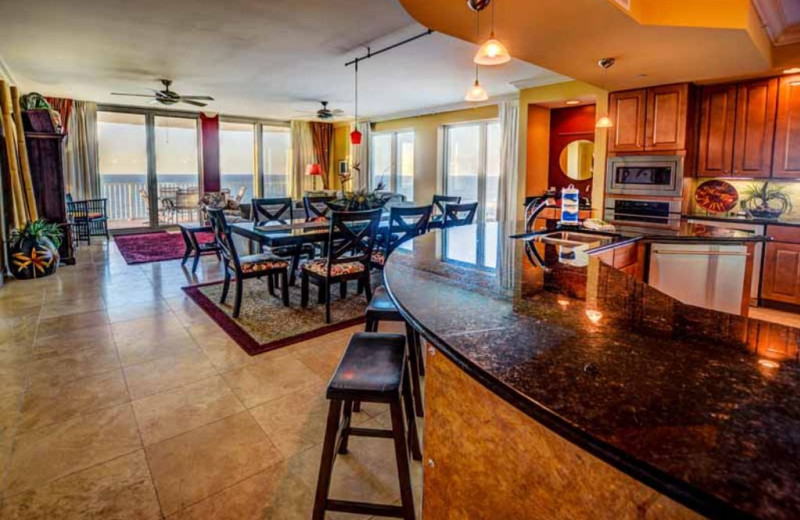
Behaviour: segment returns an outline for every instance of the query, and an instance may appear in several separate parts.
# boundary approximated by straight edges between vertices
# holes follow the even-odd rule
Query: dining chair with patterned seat
[[[303,197],[303,205],[305,212],[306,222],[319,221],[328,221],[331,211],[327,203],[337,199],[337,197],[333,196],[307,196],[309,195]]]
[[[340,283],[340,295],[345,298],[347,282],[351,280],[357,280],[366,293],[368,302],[372,297],[372,290],[370,280],[370,262],[383,209],[379,208],[374,210],[347,212],[331,212],[329,222],[327,257],[302,263],[301,284],[301,307],[307,307],[309,296],[309,285],[312,281],[319,289],[320,303],[324,302],[326,309],[326,323],[331,323],[330,300],[330,288],[333,283]]]
[[[243,293],[243,283],[244,279],[267,277],[269,293],[275,297],[275,285],[280,286],[283,305],[289,307],[288,276],[289,262],[285,259],[266,253],[243,256],[239,257],[225,217],[224,210],[213,208],[207,208],[208,214],[216,242],[223,260],[225,275],[220,303],[224,304],[230,288],[231,278],[235,279],[235,291],[234,306],[232,316],[238,319],[240,312]]]
[[[255,198],[251,199],[252,216],[256,225],[270,224],[281,225],[290,225],[294,220],[294,201],[288,197],[280,197],[278,198]],[[296,274],[301,257],[305,257],[309,260],[313,260],[316,255],[315,247],[309,243],[300,245],[292,245],[272,248],[264,247],[264,252],[270,253],[283,258],[290,258],[292,262],[289,281],[290,286],[295,284]]]
[[[478,202],[470,202],[472,203],[456,204],[446,204],[444,208],[445,210],[442,225],[443,228],[449,228],[459,226],[469,225],[473,223],[475,218],[478,206]]]
[[[379,269],[383,269],[387,257],[399,246],[403,243],[427,232],[432,206],[423,206],[419,207],[391,207],[390,211],[388,228],[381,234],[371,257],[371,267]]]
[[[434,229],[442,228],[443,224],[446,203],[447,204],[458,204],[462,201],[460,196],[450,196],[434,194],[432,203],[433,211],[429,223],[429,228]]]

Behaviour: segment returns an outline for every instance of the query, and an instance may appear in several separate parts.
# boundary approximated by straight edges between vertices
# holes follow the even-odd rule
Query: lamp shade
[[[350,136],[351,144],[356,145],[360,145],[362,141],[362,133],[356,129],[350,133]]]
[[[306,170],[306,175],[313,176],[319,176],[323,175],[323,173],[322,168],[320,164],[314,163],[316,164],[308,164]]]
[[[478,80],[476,79],[474,84],[468,91],[465,97],[465,101],[475,102],[484,101],[488,100],[488,95],[484,88],[480,84]]]
[[[611,128],[613,127],[613,123],[609,117],[607,116],[602,116],[601,118],[597,120],[596,124],[596,128]]]
[[[496,39],[495,40],[493,33],[489,39],[480,47],[474,58],[474,63],[481,65],[499,65],[509,62],[511,59],[510,55],[504,45]]]

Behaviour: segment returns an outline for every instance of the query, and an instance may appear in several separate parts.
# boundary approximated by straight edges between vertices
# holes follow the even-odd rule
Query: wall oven
[[[658,156],[620,156],[608,158],[606,177],[606,194],[619,195],[673,197],[681,197],[683,185],[683,157],[675,155],[660,155]]]
[[[643,199],[626,197],[606,196],[603,220],[620,225],[652,228],[679,229],[681,220],[681,199]]]

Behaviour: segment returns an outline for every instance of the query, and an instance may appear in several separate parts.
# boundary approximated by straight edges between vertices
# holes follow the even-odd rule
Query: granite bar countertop
[[[589,255],[603,240],[580,247],[576,255],[564,255],[559,246],[504,238],[509,234],[502,224],[493,223],[436,231],[414,240],[410,250],[398,249],[388,260],[384,272],[387,288],[404,315],[440,351],[478,381],[535,420],[654,489],[709,517],[783,519],[800,518],[800,366],[797,361],[800,330],[682,304]],[[544,262],[543,268],[528,260],[533,248]],[[699,236],[717,232],[690,228]],[[622,233],[616,243],[637,238]]]
[[[699,214],[683,214],[682,217],[686,219],[692,219],[725,222],[761,225],[775,225],[800,227],[800,218],[781,217],[777,219],[773,219],[753,218],[735,215],[717,214],[707,214],[701,213]]]

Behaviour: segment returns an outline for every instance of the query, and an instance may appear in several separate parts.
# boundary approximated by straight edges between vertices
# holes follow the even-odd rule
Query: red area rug
[[[127,264],[136,264],[158,262],[183,258],[186,248],[180,232],[154,232],[131,235],[119,235],[114,237],[114,242]],[[200,243],[210,242],[214,239],[212,233],[197,233],[197,238]]]

